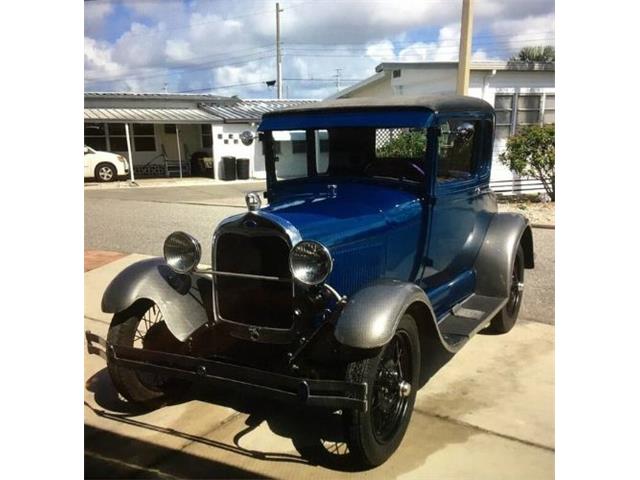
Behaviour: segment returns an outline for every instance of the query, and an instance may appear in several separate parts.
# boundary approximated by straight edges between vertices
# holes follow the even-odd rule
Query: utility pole
[[[337,92],[340,91],[340,78],[342,69],[338,68],[337,67],[335,76],[336,78],[336,90]]]
[[[460,47],[459,56],[456,93],[460,95],[467,95],[468,91],[470,71],[471,51],[472,29],[472,19],[473,15],[472,8],[472,0],[463,0],[462,10],[461,27]]]
[[[280,39],[280,12],[285,11],[279,7],[279,3],[276,3],[276,49],[277,77],[277,98],[281,100],[283,95],[282,72],[282,61]]]

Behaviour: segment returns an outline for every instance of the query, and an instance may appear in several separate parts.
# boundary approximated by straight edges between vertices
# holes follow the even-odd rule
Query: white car
[[[85,145],[84,148],[84,178],[94,178],[100,182],[108,182],[117,180],[118,177],[126,176],[129,172],[129,163],[125,157],[109,152],[101,151],[97,151]]]

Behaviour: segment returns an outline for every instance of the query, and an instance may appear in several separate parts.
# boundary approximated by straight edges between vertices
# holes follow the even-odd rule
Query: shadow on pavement
[[[236,395],[234,390],[216,391],[194,383],[181,397],[174,400],[173,405],[195,400],[230,408],[247,415],[245,426],[234,435],[233,441],[227,443],[138,420],[136,417],[150,411],[134,407],[119,397],[109,377],[108,371],[105,367],[86,381],[86,389],[93,393],[95,402],[102,409],[97,409],[85,402],[85,406],[101,417],[172,436],[261,461],[317,466],[340,472],[359,472],[348,451],[343,426],[343,416],[338,412],[293,405],[284,405],[262,396]],[[274,434],[290,439],[300,456],[289,453],[265,452],[244,448],[240,443],[243,438],[259,427],[264,422]],[[422,439],[417,441],[422,447],[409,458],[404,457],[402,470],[408,470],[413,466],[423,463],[430,452],[437,451],[449,442],[457,443],[466,439],[467,434],[461,432],[446,440],[433,439],[427,446]],[[203,471],[200,465],[194,464],[192,469],[177,457],[171,457],[171,467],[178,465],[177,475],[181,477],[192,477]],[[97,445],[102,449],[103,437],[95,437],[92,431],[85,434],[85,448]],[[452,357],[447,356],[438,359],[430,377]],[[423,418],[420,422],[426,424],[418,429],[428,428],[439,420]],[[127,447],[121,455],[114,451],[115,458],[126,458]],[[409,437],[422,434],[410,428]],[[221,475],[216,471],[216,478],[226,477],[223,470]],[[384,466],[377,469],[381,474],[385,470]]]
[[[356,471],[350,459],[344,438],[341,415],[321,409],[311,409],[307,407],[284,406],[267,398],[256,396],[251,397],[234,395],[234,391],[220,392],[212,392],[198,385],[193,385],[181,397],[174,400],[174,404],[196,400],[227,407],[248,415],[245,421],[245,428],[236,433],[230,444],[141,421],[135,418],[150,411],[132,405],[118,396],[105,367],[86,382],[86,388],[94,394],[94,401],[103,409],[97,409],[85,402],[85,406],[93,411],[96,415],[133,426],[158,432],[263,461],[290,462],[317,465],[342,471]],[[260,426],[265,421],[272,432],[283,437],[289,437],[301,456],[286,453],[268,453],[244,448],[239,444],[242,438]],[[103,439],[94,437],[97,432],[85,431],[85,445],[103,444]]]
[[[189,477],[191,470],[208,471],[217,478],[232,478],[236,479],[255,478],[269,478],[262,475],[216,461],[189,454],[183,451],[171,449],[90,426],[85,425],[85,439],[99,437],[101,442],[93,442],[89,450],[85,445],[85,478],[91,479],[96,478],[108,479],[113,478],[161,478]],[[151,466],[138,465],[137,457],[145,454],[150,454],[159,459],[164,459],[170,456],[175,460],[174,465],[183,465],[183,470],[170,475],[164,474]],[[122,452],[122,446],[126,446],[127,452]]]

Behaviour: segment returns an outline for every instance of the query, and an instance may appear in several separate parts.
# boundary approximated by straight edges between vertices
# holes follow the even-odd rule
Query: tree
[[[536,46],[534,47],[530,46],[522,48],[518,54],[510,58],[510,62],[555,62],[555,48],[552,46]]]
[[[555,124],[548,124],[541,126],[530,126],[522,127],[518,133],[508,139],[505,153],[500,154],[500,161],[518,175],[537,178],[542,182],[545,189],[551,200],[555,202]]]
[[[424,154],[426,143],[426,137],[424,132],[412,132],[406,131],[392,139],[377,149],[377,157],[392,157],[415,158],[419,158]]]

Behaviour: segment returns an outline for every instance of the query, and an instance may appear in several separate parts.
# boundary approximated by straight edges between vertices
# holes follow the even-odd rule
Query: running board
[[[439,321],[438,325],[442,336],[452,349],[457,350],[461,348],[472,336],[489,325],[491,320],[505,304],[507,300],[506,298],[484,296],[473,294],[463,302],[454,306],[448,314]]]

